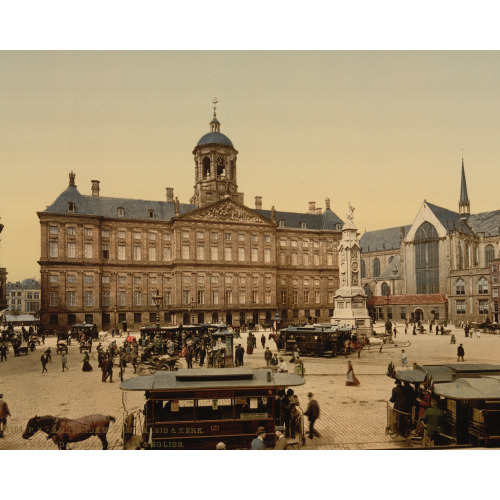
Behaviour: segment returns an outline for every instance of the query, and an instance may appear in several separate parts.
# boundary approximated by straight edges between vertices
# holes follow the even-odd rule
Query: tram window
[[[236,398],[235,403],[235,419],[247,420],[248,419],[264,419],[272,417],[272,398],[258,397],[251,398]]]
[[[233,407],[231,399],[200,399],[197,401],[196,414],[196,421],[211,420],[233,420]]]
[[[194,400],[167,400],[165,401],[155,401],[155,405],[154,409],[155,413],[155,422],[192,421],[194,420]]]

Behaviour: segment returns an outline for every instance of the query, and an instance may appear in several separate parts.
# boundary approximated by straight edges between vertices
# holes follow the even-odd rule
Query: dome
[[[210,132],[206,134],[198,141],[197,146],[212,144],[216,144],[234,147],[230,139],[225,135],[219,132]]]

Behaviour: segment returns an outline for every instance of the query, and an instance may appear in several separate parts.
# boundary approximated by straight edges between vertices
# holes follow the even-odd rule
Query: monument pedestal
[[[360,280],[359,274],[360,266],[360,250],[359,241],[357,237],[357,229],[353,222],[353,215],[354,209],[349,203],[349,211],[347,215],[347,222],[344,224],[342,238],[338,246],[340,278],[340,286],[335,295],[335,306],[334,313],[331,319],[331,323],[341,325],[350,325],[357,328],[357,335],[360,340],[372,334],[372,322],[366,306],[366,295],[362,287],[359,286]]]

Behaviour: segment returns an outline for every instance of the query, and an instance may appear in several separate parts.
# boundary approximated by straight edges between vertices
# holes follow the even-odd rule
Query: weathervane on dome
[[[218,102],[218,101],[217,97],[214,97],[212,101],[214,105],[213,107],[214,111],[214,118],[216,115],[216,106]]]

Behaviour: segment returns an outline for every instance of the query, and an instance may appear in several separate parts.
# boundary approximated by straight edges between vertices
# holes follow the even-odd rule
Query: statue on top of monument
[[[350,202],[348,204],[348,211],[346,214],[347,219],[352,223],[353,221],[353,216],[355,208],[352,206]]]

